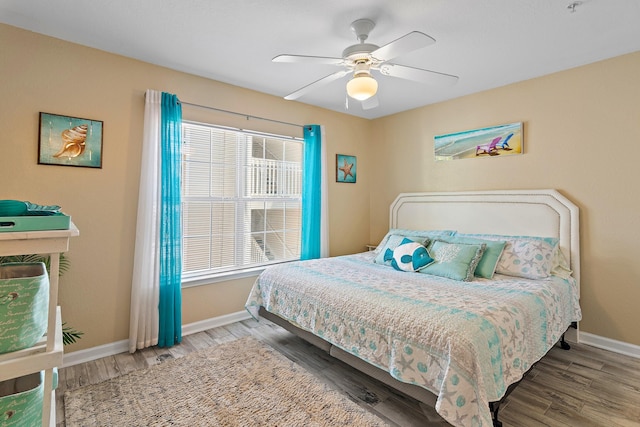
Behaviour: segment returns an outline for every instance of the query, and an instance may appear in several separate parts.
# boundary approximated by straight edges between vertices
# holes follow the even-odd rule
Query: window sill
[[[213,274],[206,276],[200,276],[188,278],[182,280],[182,289],[187,288],[200,286],[238,279],[249,277],[257,277],[267,266],[261,266],[244,270],[239,270],[222,273]]]

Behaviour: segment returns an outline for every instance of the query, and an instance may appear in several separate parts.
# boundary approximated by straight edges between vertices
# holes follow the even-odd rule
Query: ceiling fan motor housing
[[[351,60],[355,62],[361,59],[370,59],[370,53],[380,48],[377,45],[364,43],[360,43],[348,47],[344,50],[342,56],[347,59]]]
[[[360,66],[362,64],[367,64],[366,71],[368,73],[372,60],[370,53],[380,48],[377,45],[366,43],[365,42],[368,37],[371,30],[375,27],[375,23],[369,19],[359,19],[352,22],[351,29],[358,39],[359,43],[348,47],[343,51],[342,56],[348,63],[352,67],[355,69],[357,75],[359,70],[364,72],[364,67]]]

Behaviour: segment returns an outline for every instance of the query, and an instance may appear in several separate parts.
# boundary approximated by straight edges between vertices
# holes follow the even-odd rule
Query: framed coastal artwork
[[[503,157],[523,153],[523,122],[513,123],[459,132],[440,135],[434,137],[434,150],[435,160],[451,160],[471,158],[490,158]]]
[[[102,145],[103,125],[102,121],[65,116],[41,112],[38,148],[38,164],[102,168]]]
[[[347,183],[355,183],[357,176],[357,165],[356,156],[337,154],[336,157],[336,182]]]

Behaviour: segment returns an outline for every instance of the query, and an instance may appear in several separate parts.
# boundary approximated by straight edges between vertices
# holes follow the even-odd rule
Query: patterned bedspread
[[[510,384],[515,382],[556,343],[572,321],[578,321],[581,316],[576,289],[572,283],[555,277],[537,281],[497,275],[491,280],[477,278],[472,282],[460,282],[425,274],[401,272],[372,262],[373,252],[284,264],[271,267],[264,271],[256,281],[246,304],[247,310],[257,319],[259,306],[324,339],[346,351],[388,372],[398,380],[424,387],[437,395],[436,411],[453,426],[492,426],[488,402],[500,400]]]

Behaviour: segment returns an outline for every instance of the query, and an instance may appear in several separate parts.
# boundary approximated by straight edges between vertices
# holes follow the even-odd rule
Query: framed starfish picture
[[[336,157],[336,182],[349,183],[356,183],[357,168],[356,161],[356,156],[337,154]]]

